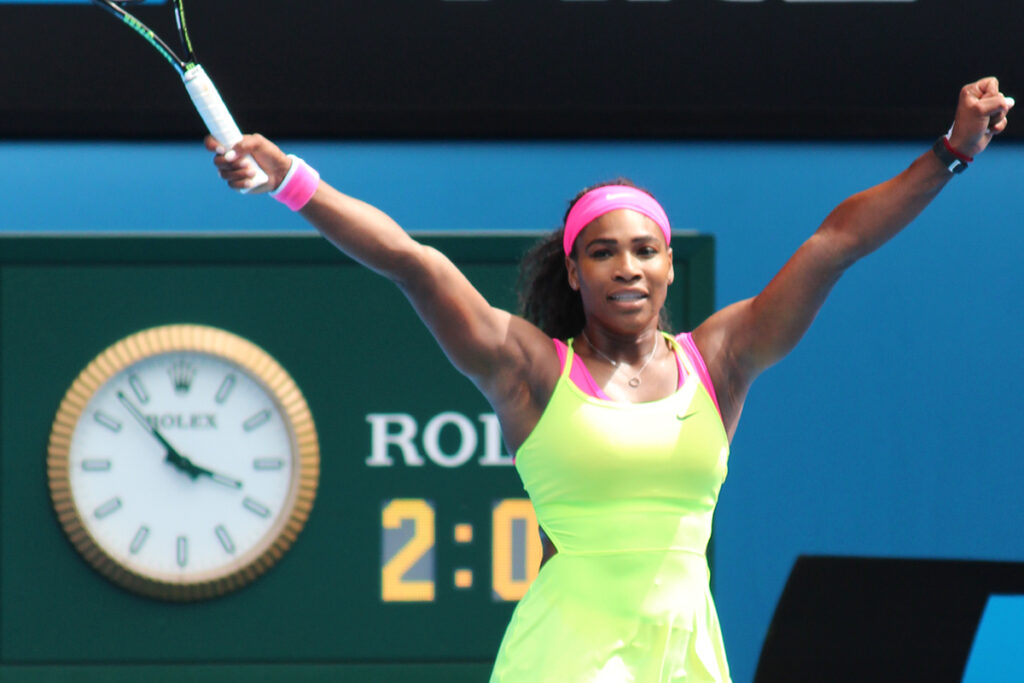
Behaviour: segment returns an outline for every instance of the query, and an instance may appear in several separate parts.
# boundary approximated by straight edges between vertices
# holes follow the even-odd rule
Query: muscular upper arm
[[[715,386],[726,427],[731,436],[738,420],[749,386],[760,373],[783,358],[798,342],[810,326],[832,288],[848,264],[847,253],[827,229],[818,231],[799,248],[782,269],[757,296],[733,304],[712,315],[694,331],[694,339],[701,351]]]
[[[402,290],[455,367],[473,380],[496,409],[505,432],[524,432],[531,426],[537,406],[547,400],[546,393],[557,379],[558,365],[550,340],[543,332],[523,319],[491,306],[451,261],[437,250],[416,241],[389,216],[372,205],[339,192],[322,181],[315,194],[301,214],[339,249],[365,266],[391,280]],[[248,141],[254,148],[271,144],[252,136]]]
[[[404,293],[454,365],[483,388],[491,386],[497,378],[512,376],[530,369],[530,354],[551,342],[538,329],[502,310],[492,307],[451,261],[439,251],[416,241],[389,216],[376,207],[344,194],[322,182],[314,197],[302,210],[303,216],[337,247],[360,263],[394,282]]]
[[[494,404],[497,397],[491,394],[507,392],[509,385],[519,382],[536,383],[530,373],[557,371],[557,367],[550,368],[553,356],[550,338],[530,323],[490,304],[455,265],[445,255],[429,246],[420,245],[413,255],[417,262],[417,266],[404,269],[409,275],[397,283],[456,368],[475,382]]]
[[[952,176],[930,151],[925,152],[904,171],[888,180],[849,197],[833,210],[814,234],[800,247],[783,268],[757,296],[733,305],[712,316],[694,332],[694,338],[703,353],[719,393],[732,397],[731,415],[724,417],[735,422],[750,384],[759,373],[779,360],[791,350],[805,333],[840,276],[855,261],[878,248],[910,223],[928,204]],[[996,89],[994,78],[964,88],[957,120],[959,124],[967,102],[971,113],[967,118],[978,139],[987,139],[981,133],[993,112],[1008,112],[1005,98],[997,92],[991,93],[987,106],[974,107],[971,92]]]

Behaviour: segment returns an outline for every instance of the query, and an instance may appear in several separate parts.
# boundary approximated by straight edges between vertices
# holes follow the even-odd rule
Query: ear
[[[574,259],[566,255],[565,260],[566,269],[568,274],[567,278],[570,288],[574,291],[579,291],[579,276],[577,264]]]
[[[669,260],[668,285],[671,285],[674,280],[674,270],[673,253],[671,247],[668,247],[667,252],[667,256]]]

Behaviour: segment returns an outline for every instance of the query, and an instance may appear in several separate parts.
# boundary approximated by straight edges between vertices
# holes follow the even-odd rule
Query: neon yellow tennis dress
[[[680,388],[668,398],[641,404],[612,402],[589,396],[568,377],[573,358],[571,342],[563,373],[538,424],[517,453],[516,466],[533,503],[539,522],[559,551],[542,569],[516,608],[501,645],[491,678],[492,683],[585,682],[619,683],[706,682],[722,683],[730,680],[720,628],[709,587],[709,570],[705,554],[718,493],[727,471],[728,441],[715,404],[686,355],[675,340],[671,340],[687,374]]]

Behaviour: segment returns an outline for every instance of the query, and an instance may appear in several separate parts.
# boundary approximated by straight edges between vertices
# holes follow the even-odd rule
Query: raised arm
[[[953,175],[935,152],[928,150],[896,177],[842,201],[758,296],[733,304],[713,315],[694,332],[695,340],[707,360],[730,438],[734,432],[750,384],[759,373],[785,356],[804,335],[832,288],[844,271],[859,259],[878,248],[905,227],[929,204]],[[966,158],[975,156],[985,149],[993,136],[1005,130],[1007,114],[1014,102],[1001,94],[997,79],[990,77],[965,86],[961,91],[954,124],[947,141],[955,153]]]
[[[557,374],[557,361],[552,351],[551,341],[537,328],[505,311],[492,307],[449,259],[438,251],[416,241],[385,213],[366,203],[343,194],[322,181],[300,213],[338,248],[362,264],[394,282],[404,293],[456,368],[473,380],[506,419],[518,409],[513,402],[531,394],[532,384],[543,383],[548,374],[552,385]],[[207,138],[207,147],[218,154],[214,160],[223,177],[236,189],[245,186],[251,174],[242,160],[249,153],[269,176],[269,181],[255,192],[277,188],[291,167],[292,159],[262,135],[247,136],[231,150],[223,150],[213,138]]]

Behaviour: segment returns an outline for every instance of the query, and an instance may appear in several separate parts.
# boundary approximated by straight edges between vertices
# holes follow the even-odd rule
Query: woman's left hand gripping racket
[[[179,73],[194,104],[211,134],[229,149],[242,139],[242,134],[211,80],[202,67],[196,62],[186,24],[182,0],[171,0],[184,56],[180,57],[152,30],[127,11],[123,6],[141,4],[145,0],[93,0],[93,2],[119,19],[150,43]],[[241,190],[246,192],[267,182],[268,178],[250,156],[249,160],[256,172],[255,177],[251,179],[249,188]]]

